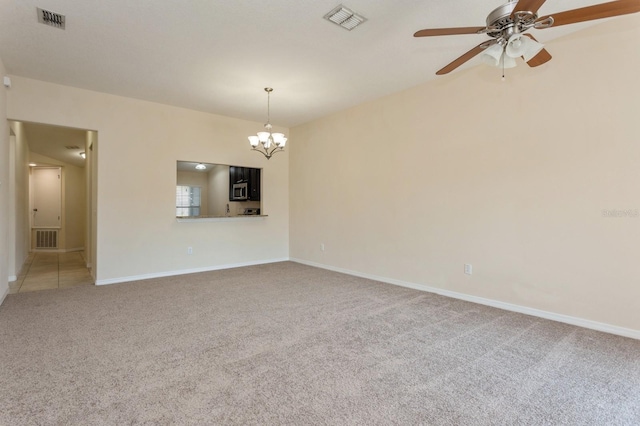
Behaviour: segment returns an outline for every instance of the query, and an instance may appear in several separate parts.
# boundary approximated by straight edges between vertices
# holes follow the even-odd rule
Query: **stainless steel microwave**
[[[240,201],[243,200],[247,200],[248,194],[248,185],[245,181],[245,183],[239,183],[233,184],[232,191],[232,200],[236,200]]]

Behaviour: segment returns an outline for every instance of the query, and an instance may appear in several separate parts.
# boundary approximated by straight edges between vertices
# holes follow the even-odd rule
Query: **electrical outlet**
[[[325,251],[325,247],[324,243],[321,243],[320,246],[321,251]]]
[[[193,249],[192,247],[188,247],[187,250],[187,254],[189,255],[193,254]]]
[[[472,275],[472,265],[470,264],[464,264],[464,273],[468,275]]]

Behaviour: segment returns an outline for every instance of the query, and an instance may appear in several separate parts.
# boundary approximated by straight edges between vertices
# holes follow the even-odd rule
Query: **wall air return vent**
[[[60,14],[39,8],[37,8],[38,18],[38,22],[44,24],[65,30],[65,24],[66,20],[65,16]]]
[[[58,246],[58,230],[36,230],[36,248],[49,249],[56,249]]]

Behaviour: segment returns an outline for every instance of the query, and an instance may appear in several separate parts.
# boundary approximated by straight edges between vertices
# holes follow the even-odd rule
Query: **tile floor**
[[[60,288],[65,288],[82,285],[93,285],[93,279],[86,267],[86,263],[82,252],[53,253],[45,252],[33,252],[28,257],[17,280],[9,283],[9,294]]]

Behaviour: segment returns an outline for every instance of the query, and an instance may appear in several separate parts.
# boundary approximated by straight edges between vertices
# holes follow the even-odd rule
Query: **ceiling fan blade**
[[[527,63],[531,67],[536,67],[545,63],[549,61],[552,57],[547,50],[543,48],[537,55],[530,59]],[[530,34],[526,33],[524,35],[537,42],[537,40]]]
[[[448,35],[474,34],[478,34],[480,31],[485,30],[485,27],[461,27],[457,28],[450,28],[430,29],[426,29],[415,32],[413,37],[443,36]]]
[[[533,13],[537,13],[538,9],[544,4],[546,0],[520,0],[514,8],[513,12],[512,12],[511,16],[513,19],[515,12],[528,11]]]
[[[546,16],[538,19],[539,22],[550,17],[554,20],[552,27],[599,19],[640,12],[640,1],[636,0],[618,0],[611,2],[575,9],[562,12]]]
[[[448,73],[454,70],[483,51],[487,46],[487,42],[484,42],[479,45],[475,47],[458,58],[443,68],[436,72],[436,75],[443,75]]]

